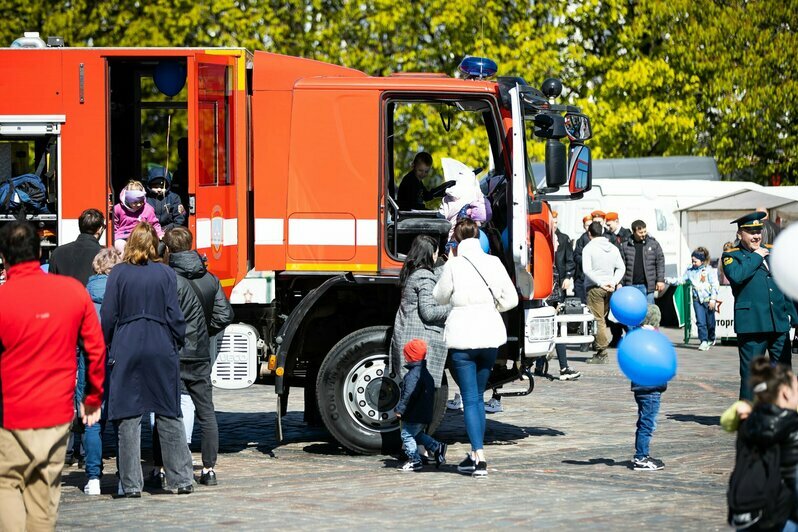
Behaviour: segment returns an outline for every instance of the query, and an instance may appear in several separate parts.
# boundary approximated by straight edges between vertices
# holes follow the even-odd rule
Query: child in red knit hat
[[[445,461],[447,444],[439,442],[425,433],[426,425],[432,421],[435,390],[433,379],[426,366],[427,343],[420,339],[413,339],[405,345],[403,350],[408,371],[401,384],[401,394],[399,402],[395,410],[397,416],[400,420],[400,434],[403,444],[403,449],[407,456],[407,462],[398,468],[402,471],[417,471],[422,469],[422,462],[418,450],[417,444],[423,445],[427,450],[434,455],[436,467],[440,467]]]

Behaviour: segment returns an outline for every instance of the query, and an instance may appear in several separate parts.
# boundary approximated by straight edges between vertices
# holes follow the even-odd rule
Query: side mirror
[[[555,190],[568,182],[568,177],[566,163],[566,147],[560,140],[551,138],[546,141],[545,156],[545,162],[546,182],[547,188]]]
[[[592,132],[589,118],[586,115],[577,113],[569,113],[564,116],[565,126],[565,130],[567,135],[571,141],[584,142],[592,137]]]
[[[589,191],[592,187],[592,158],[590,148],[584,145],[572,143],[570,149],[567,180],[570,194],[580,194]]]

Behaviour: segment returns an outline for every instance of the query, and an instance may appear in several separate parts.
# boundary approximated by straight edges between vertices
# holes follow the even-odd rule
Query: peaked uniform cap
[[[738,229],[755,228],[762,228],[764,224],[763,225],[762,219],[768,215],[762,212],[753,212],[740,217],[732,221],[731,224],[738,224]]]

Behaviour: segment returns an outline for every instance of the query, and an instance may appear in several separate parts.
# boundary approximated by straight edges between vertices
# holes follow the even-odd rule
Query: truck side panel
[[[340,271],[377,271],[378,244],[379,90],[329,90],[307,89],[294,92],[290,147],[287,208],[288,222],[287,270]]]
[[[260,91],[255,90],[252,97],[253,147],[253,168],[255,269],[262,271],[279,271],[285,269],[285,230],[288,164],[292,101],[292,90]]]
[[[108,150],[109,132],[107,124],[107,64],[105,58],[95,52],[63,54],[63,97],[66,120],[62,130],[61,170],[59,195],[60,215],[59,245],[75,240],[79,234],[78,218],[82,211],[88,208],[96,208],[108,215],[107,204],[109,165]],[[81,65],[83,86],[81,91]]]

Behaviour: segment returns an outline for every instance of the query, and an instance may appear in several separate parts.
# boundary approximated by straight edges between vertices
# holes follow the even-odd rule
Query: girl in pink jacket
[[[135,180],[131,180],[121,191],[119,197],[120,202],[114,206],[112,217],[114,236],[114,247],[121,253],[123,252],[128,238],[140,221],[146,221],[153,226],[159,238],[164,234],[157,217],[152,206],[146,202],[146,191],[143,185]]]

